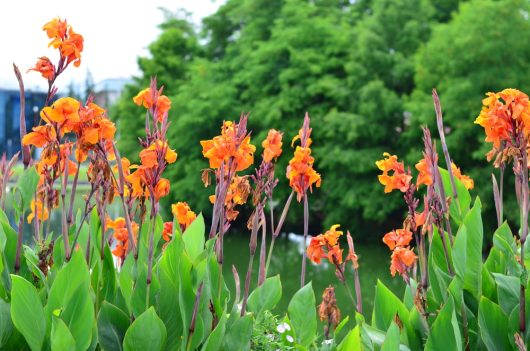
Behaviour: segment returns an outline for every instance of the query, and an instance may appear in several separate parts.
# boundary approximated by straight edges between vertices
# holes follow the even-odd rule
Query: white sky
[[[56,83],[60,90],[69,85],[71,81],[84,84],[86,72],[90,71],[96,83],[106,78],[127,78],[138,74],[137,56],[148,56],[147,46],[156,39],[160,31],[157,26],[163,21],[164,17],[160,7],[168,8],[172,13],[182,8],[191,13],[193,22],[199,25],[202,18],[215,12],[225,0],[96,0],[88,1],[66,0],[7,0],[0,5],[0,35],[2,46],[0,50],[0,88],[18,88],[17,82],[12,69],[13,62],[18,65],[22,73],[26,89],[37,89],[44,90],[47,85],[45,80],[36,72],[26,72],[40,56],[47,56],[54,62],[58,61],[56,51],[47,47],[49,40],[41,27],[56,16],[66,19],[76,32],[84,36],[84,48],[81,65],[78,69],[72,65],[61,75]]]

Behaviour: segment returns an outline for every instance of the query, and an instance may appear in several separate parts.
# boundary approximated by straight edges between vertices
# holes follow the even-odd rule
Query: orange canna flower
[[[154,191],[154,196],[156,200],[158,200],[163,197],[167,196],[169,193],[170,187],[170,183],[168,179],[164,178],[160,178],[160,179],[156,185]]]
[[[402,275],[414,264],[417,258],[414,252],[410,248],[400,247],[396,247],[392,254],[391,259],[391,266],[390,268],[392,276],[395,276],[396,272]]]
[[[23,145],[33,145],[37,147],[42,147],[47,144],[55,140],[56,140],[57,136],[55,130],[52,126],[48,125],[44,125],[40,126],[33,127],[33,132],[28,133],[23,137],[22,142]]]
[[[53,122],[58,124],[64,134],[71,131],[74,129],[76,123],[80,122],[79,110],[80,108],[80,103],[76,100],[70,97],[64,97],[66,98],[61,98],[54,102],[51,107],[44,107],[40,114],[43,120],[49,123]]]
[[[167,143],[163,142],[159,140],[155,140],[149,147],[145,149],[140,152],[140,157],[142,165],[148,168],[157,167],[158,165],[158,156],[160,152],[165,152],[164,158],[166,162],[170,164],[175,162],[177,158],[177,154],[174,150],[170,149]]]
[[[173,222],[165,222],[163,226],[162,236],[163,240],[167,242],[170,241],[173,234]]]
[[[170,99],[166,96],[160,94],[160,91],[152,91],[151,88],[146,88],[139,92],[133,99],[134,103],[139,106],[143,106],[148,109],[152,109],[154,106],[154,115],[156,115],[158,121],[161,122],[167,117],[167,113],[171,107],[171,103]]]
[[[412,176],[406,173],[402,162],[398,162],[397,156],[385,152],[383,155],[385,158],[376,162],[376,166],[384,173],[378,176],[380,183],[385,186],[384,192],[388,193],[396,189],[402,192],[406,192],[409,187]],[[392,171],[392,175],[388,174]]]
[[[333,264],[337,265],[343,263],[342,254],[343,251],[338,244],[338,238],[344,233],[336,229],[341,225],[335,224],[323,234],[321,234],[312,238],[306,252],[309,259],[316,264],[320,264],[322,258],[326,258]]]
[[[425,158],[422,158],[415,166],[415,167],[419,172],[417,180],[416,185],[419,189],[419,186],[423,184],[427,186],[429,186],[433,184],[433,178],[430,170],[426,162]]]
[[[297,194],[297,200],[300,202],[302,198],[306,193],[308,189],[312,191],[313,184],[320,188],[321,182],[321,175],[313,169],[314,159],[311,155],[311,149],[308,147],[303,147],[297,146],[293,157],[289,162],[287,169],[287,176],[290,185]]]
[[[47,32],[47,36],[51,39],[54,39],[49,43],[49,47],[53,45],[55,48],[61,40],[65,38],[67,31],[68,26],[66,20],[63,21],[59,18],[55,18],[44,25],[42,29]],[[56,44],[55,40],[58,40],[57,44]]]
[[[397,247],[403,247],[408,245],[412,239],[412,232],[407,229],[398,229],[390,232],[386,234],[383,238],[383,242],[388,246],[390,250],[394,250]]]
[[[268,133],[267,138],[263,141],[262,145],[264,149],[263,153],[263,157],[264,161],[268,163],[280,156],[282,152],[282,139],[283,133],[280,132],[274,129],[270,129]]]
[[[112,221],[108,216],[105,223],[108,229],[114,229],[113,237],[118,241],[113,251],[112,252],[114,255],[123,259],[125,256],[128,246],[128,242],[129,238],[125,220],[123,217],[119,217]],[[136,241],[137,236],[139,228],[138,224],[133,221],[131,224],[133,235],[134,240]]]
[[[29,69],[28,72],[31,71],[35,71],[41,73],[42,77],[43,77],[48,80],[52,80],[54,78],[55,74],[55,67],[48,57],[43,56],[39,58],[35,66]]]
[[[498,93],[487,92],[487,98],[483,99],[483,107],[478,117],[476,118],[475,123],[483,127],[486,133],[486,137],[485,141],[493,143],[494,148],[499,148],[502,141],[510,142],[518,132],[523,132],[526,137],[530,134],[530,105],[528,96],[519,90],[513,89],[506,89]]]
[[[47,35],[51,40],[48,45],[60,50],[61,58],[65,59],[67,64],[74,62],[74,66],[78,67],[80,64],[80,55],[83,50],[84,42],[82,35],[74,32],[72,27],[64,20],[64,21],[59,18],[55,18],[43,26],[43,30],[46,31]]]
[[[31,211],[27,218],[27,223],[32,223],[32,220],[37,216],[40,221],[46,221],[49,217],[49,213],[47,208],[44,204],[40,199],[36,201],[32,199],[30,207]]]
[[[453,162],[451,165],[451,169],[454,176],[460,180],[466,188],[466,189],[470,190],[474,188],[474,181],[469,176],[465,175],[462,174],[460,168],[458,168]]]
[[[249,167],[254,161],[253,157],[256,147],[250,143],[250,135],[245,136],[241,142],[238,141],[237,131],[238,129],[238,125],[230,121],[225,121],[221,129],[221,135],[217,136],[210,140],[204,140],[200,142],[203,148],[202,152],[204,157],[209,159],[210,168],[218,169],[224,161],[227,167],[229,160],[232,160],[232,168],[236,171],[242,171]]]
[[[178,202],[171,205],[172,212],[174,216],[177,220],[180,225],[183,226],[184,230],[195,220],[196,216],[195,211],[194,213],[186,202]]]

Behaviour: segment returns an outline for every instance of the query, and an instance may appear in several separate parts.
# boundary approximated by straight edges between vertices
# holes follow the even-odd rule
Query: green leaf
[[[282,295],[282,288],[280,279],[279,275],[273,277],[267,278],[263,284],[259,287],[254,290],[250,295],[248,299],[248,310],[255,313],[258,317],[266,310],[272,310],[277,304],[280,300]]]
[[[224,342],[223,349],[228,351],[229,350],[239,350],[243,351],[250,350],[250,341],[252,334],[253,321],[251,315],[245,315],[244,317],[238,318],[226,332],[225,337],[223,341]]]
[[[464,281],[464,290],[468,291],[478,300],[481,295],[482,261],[483,228],[481,214],[481,204],[479,198],[477,198],[473,207],[467,214],[462,225],[457,233],[452,251],[453,257],[453,263],[456,273]]]
[[[500,306],[506,315],[509,315],[514,308],[519,305],[520,287],[520,280],[519,278],[496,273],[492,273],[493,276],[497,285],[498,303],[499,301]]]
[[[122,345],[125,334],[129,325],[129,318],[125,313],[115,306],[105,301],[104,301],[99,311],[97,322],[97,327],[99,344],[102,349],[106,351],[122,351],[123,349]]]
[[[136,319],[126,332],[123,343],[124,349],[126,351],[142,351],[146,350],[153,351],[162,351],[164,348],[166,340],[166,328],[161,320],[157,315],[153,307],[152,306]]]
[[[22,172],[18,179],[13,192],[14,202],[22,204],[18,211],[29,209],[32,199],[34,195],[40,178],[35,168],[36,167],[29,167]],[[17,193],[20,196],[17,200],[16,196]]]
[[[316,314],[316,307],[315,296],[313,291],[311,282],[310,282],[295,293],[288,306],[288,315],[293,327],[296,338],[296,342],[304,347],[308,347],[315,339],[317,327]]]
[[[458,224],[462,223],[462,219],[466,216],[471,204],[471,197],[468,191],[463,184],[458,178],[454,177],[455,183],[457,189],[457,193],[458,201],[451,201],[450,206],[450,215]],[[446,195],[448,197],[453,197],[453,189],[450,178],[449,173],[446,169],[439,168]]]
[[[449,298],[446,302],[442,309],[438,314],[433,324],[424,350],[455,350],[462,351],[462,341],[459,327],[454,309],[454,303],[452,298]]]
[[[204,249],[205,239],[205,228],[204,219],[201,212],[197,217],[185,231],[182,236],[185,246],[186,251],[190,257],[192,262],[202,253]]]
[[[92,337],[92,327],[95,319],[93,303],[90,296],[90,277],[87,265],[84,257],[82,251],[75,251],[72,256],[71,260],[62,267],[54,281],[51,287],[45,311],[49,322],[54,311],[61,310],[61,317],[68,327],[76,342],[77,350],[85,350],[90,346]]]
[[[339,345],[337,349],[339,351],[361,351],[362,349],[360,330],[359,325],[357,325],[354,329],[353,328]]]
[[[37,291],[33,285],[20,276],[11,275],[12,283],[11,317],[15,326],[22,334],[28,343],[32,351],[40,351],[43,345],[46,333],[46,324],[43,307]]]
[[[11,317],[10,304],[6,302],[0,298],[0,349],[2,349],[8,342],[14,331],[14,326]]]
[[[507,270],[507,272],[497,270],[498,273],[519,276],[521,271],[521,265],[516,261],[517,252],[517,248],[514,237],[506,221],[495,231],[493,238],[493,244],[495,248],[502,252],[505,263],[505,267]]]
[[[393,322],[392,322],[386,334],[386,337],[381,348],[381,351],[392,351],[397,350],[399,349],[400,341],[400,330],[398,326]]]
[[[486,298],[482,297],[480,300],[479,307],[478,320],[480,332],[483,342],[490,351],[496,350],[500,351],[512,349],[509,338],[510,333],[509,330],[509,320],[502,310],[500,306]]]
[[[51,351],[65,351],[72,350],[76,349],[76,343],[73,336],[67,326],[62,319],[57,317],[53,316],[51,334]]]
[[[375,327],[381,330],[388,330],[397,313],[401,321],[408,321],[409,317],[409,312],[399,298],[392,293],[379,279],[376,286],[376,291],[374,303],[374,307],[372,321]]]
[[[225,338],[226,328],[227,316],[224,312],[216,327],[209,336],[203,346],[201,351],[217,351],[221,349],[223,339]]]

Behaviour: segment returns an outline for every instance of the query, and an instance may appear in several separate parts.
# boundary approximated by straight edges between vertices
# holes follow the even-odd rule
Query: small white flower
[[[293,337],[289,335],[287,335],[286,338],[288,342],[293,343],[294,341]]]
[[[324,340],[323,343],[325,345],[331,345],[333,341],[333,339],[326,339],[328,340]]]
[[[287,331],[290,331],[291,329],[290,325],[288,323],[284,323],[284,326]]]
[[[274,339],[274,335],[272,334],[268,334],[266,335],[267,339],[269,339],[271,341],[275,340]]]
[[[281,334],[285,332],[286,330],[283,324],[279,324],[281,325],[278,325],[276,329],[277,329],[277,331]]]

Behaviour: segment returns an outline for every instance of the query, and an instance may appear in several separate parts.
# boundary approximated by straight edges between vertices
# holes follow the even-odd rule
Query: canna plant
[[[298,202],[304,202],[304,240],[309,232],[308,190],[320,186],[321,176],[314,170],[308,113],[293,143],[300,139],[286,172],[292,191],[276,224],[272,193],[279,181],[276,177],[276,162],[282,153],[282,132],[272,129],[263,143],[262,163],[251,173],[244,173],[253,165],[256,148],[251,142],[248,114],[222,124],[221,135],[200,142],[209,166],[201,176],[207,187],[213,174],[216,190],[210,198],[214,209],[210,228],[206,228],[203,216],[194,212],[184,200],[165,210],[160,200],[168,194],[172,180],[163,177],[165,169],[178,160],[166,136],[171,120],[171,102],[154,80],[134,98],[134,103],[145,108],[145,136],[141,138],[140,164],[134,165],[115,147],[116,127],[91,97],[85,103],[69,97],[56,98],[55,80],[71,65],[80,66],[84,39],[64,20],[55,18],[43,27],[59,57],[57,62],[41,56],[31,71],[39,72],[48,83],[48,93],[39,124],[27,133],[21,114],[22,160],[24,167],[13,188],[6,192],[17,158],[0,160],[0,350],[279,350],[526,350],[529,341],[528,266],[528,152],[530,128],[530,103],[527,95],[514,89],[488,94],[476,123],[484,127],[488,141],[494,144],[488,157],[500,171],[500,180],[493,176],[498,224],[491,250],[484,249],[480,198],[473,201],[469,191],[475,184],[452,161],[446,145],[439,96],[433,91],[436,118],[446,169],[439,165],[438,151],[428,128],[423,128],[424,155],[415,167],[417,174],[388,152],[376,164],[385,193],[400,191],[406,206],[404,225],[384,235],[383,240],[390,250],[390,274],[401,276],[407,289],[401,298],[378,281],[369,324],[363,313],[358,258],[350,232],[346,231],[348,254],[344,257],[342,234],[339,224],[312,238],[304,251],[300,278],[302,287],[290,299],[286,312],[276,308],[282,297],[281,277],[267,274],[275,241],[280,233],[295,193]],[[230,292],[223,276],[223,241],[247,201],[253,209],[248,219],[250,259],[243,287],[236,267],[232,267],[236,288]],[[318,305],[311,282],[305,284],[306,256],[314,265],[327,261],[334,267],[341,286],[326,288]],[[513,169],[521,221],[514,233],[503,217],[504,173],[510,163]],[[352,316],[340,312],[335,290],[345,288],[356,311]],[[87,172],[87,189],[80,206],[76,206],[81,172]],[[255,259],[259,262],[257,285],[251,285]],[[23,106],[24,90],[21,73],[15,65]],[[54,214],[60,216],[60,229],[49,225]],[[255,258],[261,230],[260,257]],[[29,241],[23,238],[29,222]],[[172,218],[164,222],[165,213],[171,213]]]

